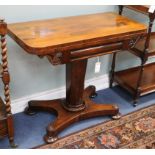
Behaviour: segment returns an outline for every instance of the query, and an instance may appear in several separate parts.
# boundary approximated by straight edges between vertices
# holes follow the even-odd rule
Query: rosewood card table
[[[57,115],[57,119],[53,122],[49,124],[47,128],[47,132],[44,138],[47,143],[51,143],[55,141],[59,132],[71,124],[77,121],[88,118],[104,115],[117,116],[119,109],[115,104],[97,104],[92,101],[90,97],[95,95],[95,86],[89,86],[84,91],[84,83],[87,64],[88,57],[89,58],[116,52],[120,50],[127,49],[134,45],[135,41],[146,33],[146,26],[122,16],[121,16],[116,13],[100,13],[96,14],[86,15],[79,16],[45,20],[25,22],[21,23],[9,24],[8,27],[8,34],[24,49],[29,53],[42,57],[46,56],[53,65],[66,64],[66,99],[58,99],[47,101],[29,101],[28,106],[27,112],[30,113],[36,110],[44,110],[48,111],[53,112]]]

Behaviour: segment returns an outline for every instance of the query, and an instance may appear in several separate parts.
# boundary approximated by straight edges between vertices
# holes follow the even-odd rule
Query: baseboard
[[[65,97],[65,86],[60,88],[59,88],[35,94],[28,96],[23,97],[15,100],[12,100],[12,104],[11,105],[12,109],[12,113],[14,114],[16,113],[23,112],[25,108],[27,105],[28,101],[33,100],[44,100],[58,98]],[[96,86],[96,90],[99,90],[104,89],[109,87],[109,75],[107,74],[100,76],[87,80],[86,79],[85,87],[90,86],[88,85],[92,85]]]

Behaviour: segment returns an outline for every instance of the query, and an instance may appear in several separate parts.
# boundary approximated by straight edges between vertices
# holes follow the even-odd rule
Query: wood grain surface
[[[27,22],[11,24],[8,25],[8,32],[11,37],[23,48],[27,51],[34,54],[46,54],[50,52],[54,48],[62,47],[80,43],[84,44],[88,42],[93,40],[98,41],[102,39],[104,43],[104,41],[108,38],[113,36],[118,37],[118,36],[122,37],[126,35],[130,35],[146,31],[146,26],[137,22],[127,18],[119,15],[117,13],[113,13],[102,13],[69,17],[53,19]]]

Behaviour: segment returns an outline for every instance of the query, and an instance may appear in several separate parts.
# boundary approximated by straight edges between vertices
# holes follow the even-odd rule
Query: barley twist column
[[[4,92],[6,105],[6,109],[7,115],[10,115],[11,113],[10,98],[9,83],[10,80],[8,70],[7,54],[6,40],[4,35],[2,35],[1,38],[1,44],[2,52],[1,50],[2,58],[2,64],[3,74],[2,72],[4,87]]]
[[[0,37],[1,51],[0,49],[1,53],[2,73],[1,72],[2,76],[2,79],[4,86],[5,105],[6,116],[7,132],[8,137],[9,139],[10,145],[13,149],[14,148],[18,146],[14,143],[14,132],[13,119],[11,111],[11,106],[10,93],[9,88],[10,76],[8,70],[7,52],[6,40],[5,37],[7,33],[7,25],[4,21],[4,19],[0,19]]]

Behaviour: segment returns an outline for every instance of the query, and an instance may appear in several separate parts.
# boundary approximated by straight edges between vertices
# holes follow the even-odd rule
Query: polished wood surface
[[[137,88],[137,82],[139,78],[140,68],[141,67],[133,67],[135,68],[131,68],[126,70],[120,71],[115,73],[115,81],[119,83],[119,85],[120,85],[128,90],[133,94],[134,94]],[[148,64],[144,66],[144,70],[142,78],[142,82],[140,88],[140,95],[143,95],[147,93],[154,92],[155,90],[155,63],[150,63],[152,64]]]
[[[117,113],[118,115],[119,110],[118,106],[114,104],[97,104],[90,99],[90,96],[95,93],[95,88],[94,86],[90,86],[85,89],[82,99],[85,103],[85,110],[74,112],[69,112],[69,111],[64,109],[63,106],[60,106],[65,102],[67,102],[63,99],[59,99],[48,101],[30,101],[29,104],[31,108],[31,110],[43,110],[53,112],[57,115],[57,119],[55,119],[55,121],[49,124],[47,128],[47,133],[44,137],[44,138],[47,143],[51,143],[58,139],[58,133],[73,123],[89,118],[100,116],[110,115],[115,116]]]
[[[149,11],[150,5],[125,5],[123,6],[133,10],[146,14],[149,14]]]
[[[84,48],[84,46],[91,41],[95,41],[95,43],[102,41],[102,45],[108,37],[114,37],[125,37],[129,34],[131,35],[139,32],[143,32],[146,30],[146,26],[125,17],[117,15],[116,13],[97,13],[99,14],[84,15],[72,17],[69,17],[54,19],[35,21],[19,23],[11,24],[8,25],[8,32],[11,37],[21,46],[26,50],[31,53],[35,54],[40,55],[48,54],[53,49],[65,47],[71,45],[78,44],[82,44]]]
[[[119,112],[119,108],[115,105],[111,104],[97,104],[93,103],[89,97],[93,97],[96,95],[95,91],[95,87],[90,86],[84,90],[84,86],[85,76],[87,65],[87,59],[93,57],[100,55],[115,53],[121,50],[126,49],[130,49],[135,39],[146,34],[146,26],[122,16],[120,16],[115,13],[101,13],[97,14],[87,15],[73,17],[69,17],[47,20],[36,21],[12,24],[9,25],[8,30],[8,34],[24,49],[28,52],[36,55],[41,57],[46,56],[51,64],[55,65],[62,64],[66,64],[66,98],[62,100],[62,99],[53,100],[49,101],[30,101],[28,107],[25,111],[28,114],[34,114],[34,110],[44,110],[48,111],[53,112],[57,115],[57,119],[52,123],[48,124],[47,131],[45,137],[45,141],[48,143],[54,142],[57,138],[59,132],[66,127],[71,124],[82,119],[90,117],[106,115],[114,116],[115,115],[114,119],[120,118]]]
[[[28,105],[28,107],[25,112],[28,114],[35,114],[36,109],[37,110],[43,110],[51,112],[53,112],[56,114],[57,118],[54,122],[50,123],[47,128],[47,132],[45,136],[45,142],[50,143],[54,142],[58,137],[58,133],[71,124],[80,120],[92,117],[108,115],[113,117],[114,119],[118,117],[119,119],[119,109],[117,105],[113,104],[95,104],[89,97],[94,96],[95,92],[95,86],[91,86],[87,87],[84,91],[84,83],[87,64],[87,59],[83,59],[85,60],[76,61],[71,63],[66,64],[66,99],[60,99],[44,101],[30,101]]]

